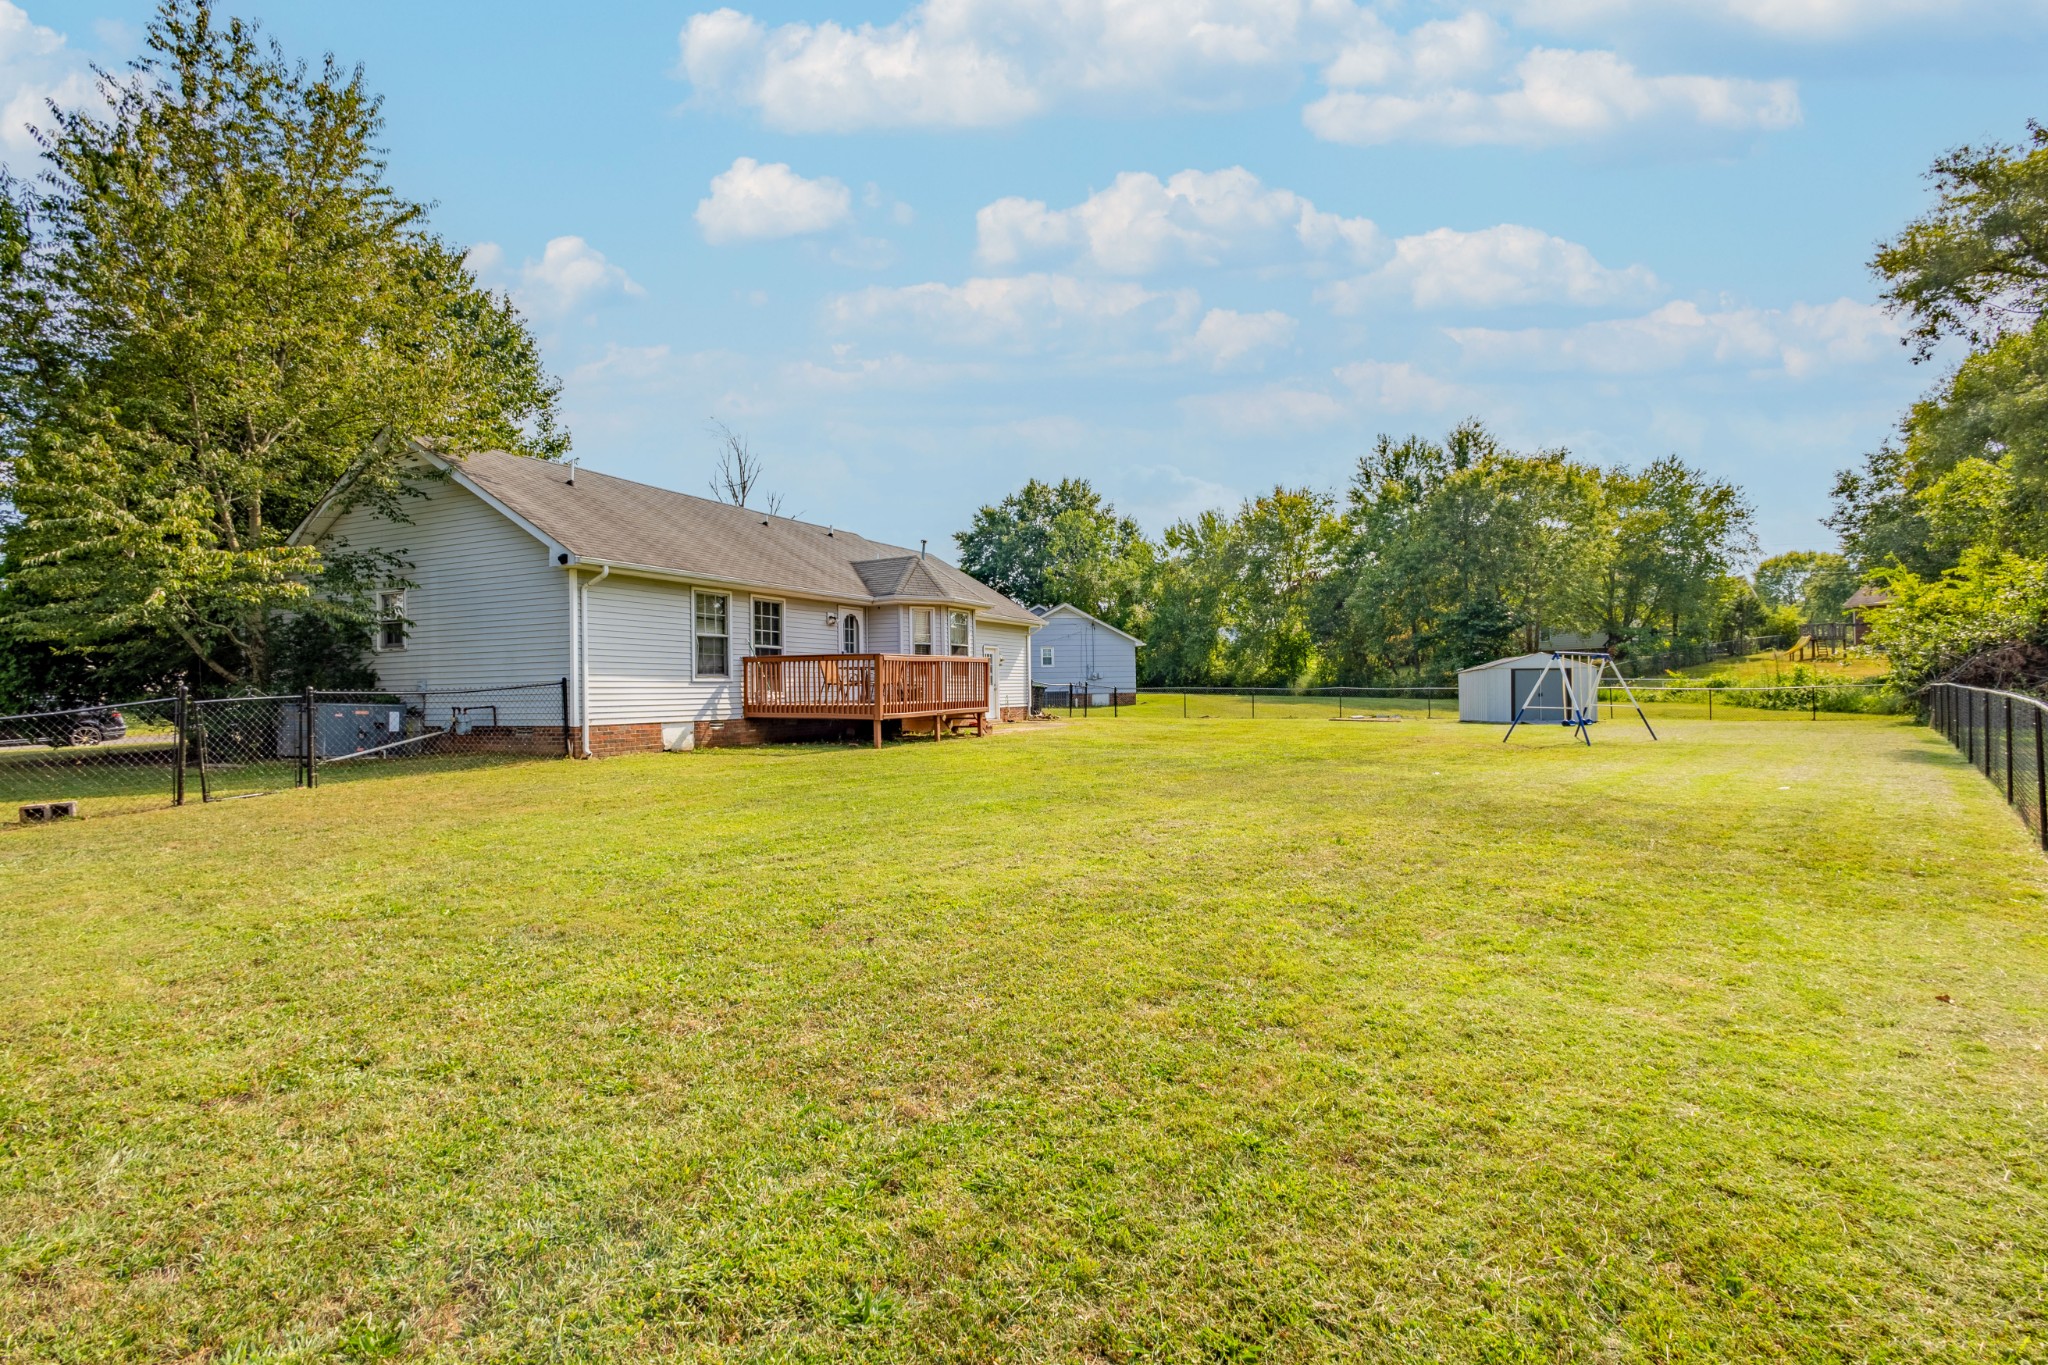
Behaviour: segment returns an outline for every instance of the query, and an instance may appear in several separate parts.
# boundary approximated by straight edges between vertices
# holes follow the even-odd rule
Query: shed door
[[[1562,723],[1565,718],[1563,674],[1555,669],[1512,669],[1511,722],[1519,714],[1522,723]]]

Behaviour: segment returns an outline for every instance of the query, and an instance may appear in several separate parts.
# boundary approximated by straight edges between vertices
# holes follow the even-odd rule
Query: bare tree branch
[[[744,507],[764,472],[760,458],[753,454],[744,436],[735,432],[723,423],[714,419],[711,425],[720,438],[718,461],[710,486],[715,499]],[[774,513],[779,505],[779,498],[771,499],[770,512]]]

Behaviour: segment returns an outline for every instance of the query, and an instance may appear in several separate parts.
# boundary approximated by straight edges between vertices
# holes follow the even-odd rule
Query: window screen
[[[783,603],[755,599],[752,606],[753,628],[753,653],[763,655],[779,655],[782,651]]]
[[[729,677],[729,636],[728,617],[729,599],[723,594],[697,593],[695,601],[695,622],[696,674],[705,677]]]

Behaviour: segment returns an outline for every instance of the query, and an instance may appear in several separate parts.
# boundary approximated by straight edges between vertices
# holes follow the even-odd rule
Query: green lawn
[[[1446,723],[1202,722],[1124,717],[1018,728],[982,742],[710,753],[397,776],[231,803],[0,834],[0,1361],[481,1360],[2042,1360],[2048,1341],[2048,865],[1987,782],[1903,718],[1676,720],[1660,742],[1605,724],[1590,751],[1552,727],[1516,736]]]

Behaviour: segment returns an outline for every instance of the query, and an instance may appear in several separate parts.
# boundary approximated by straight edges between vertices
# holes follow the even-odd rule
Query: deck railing
[[[989,660],[975,657],[878,654],[835,654],[831,655],[755,655],[743,659],[743,709],[749,718],[833,718],[878,720],[985,711],[990,699]]]

